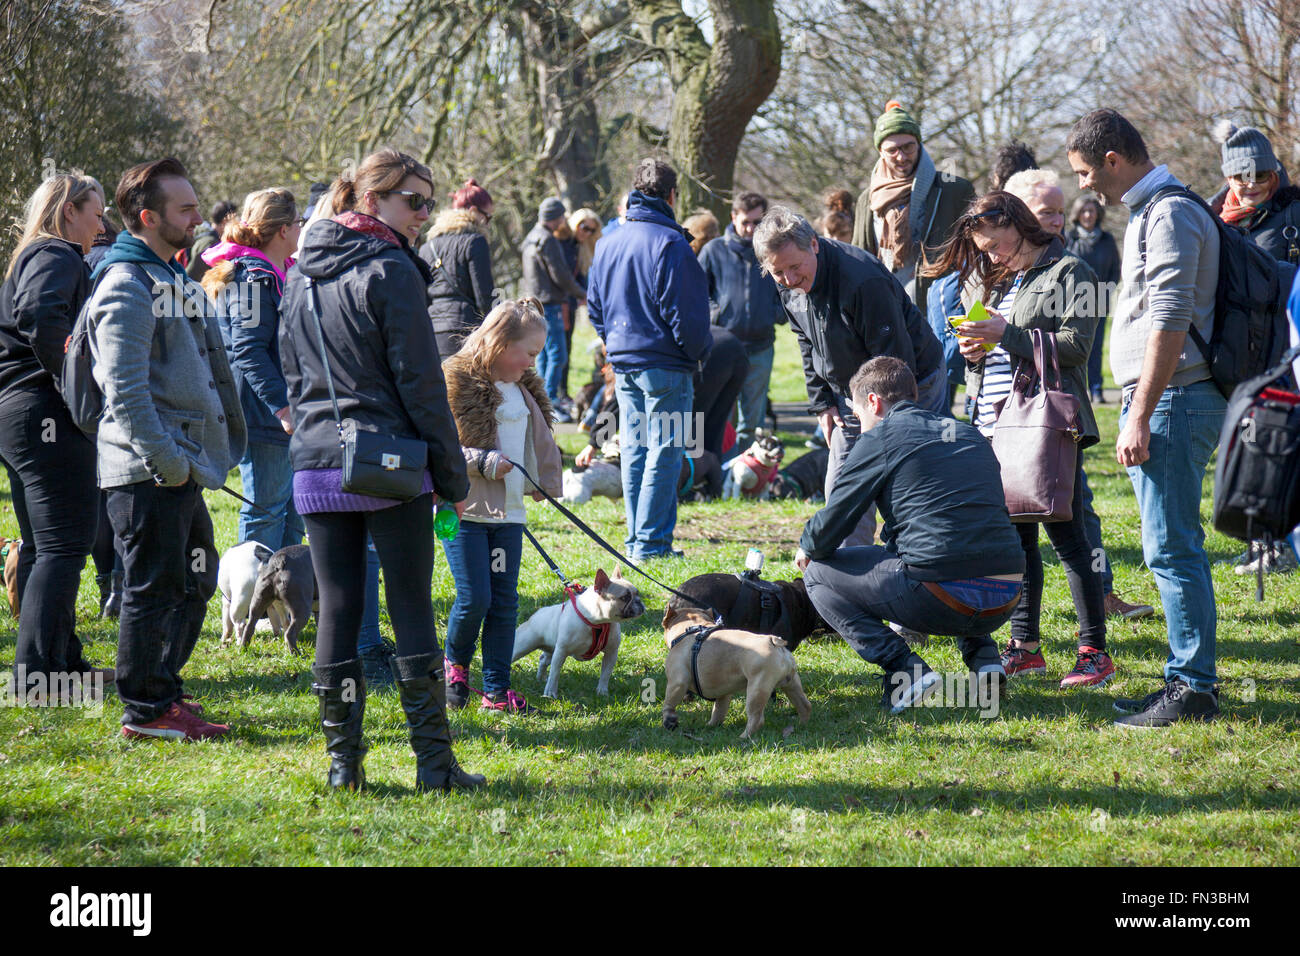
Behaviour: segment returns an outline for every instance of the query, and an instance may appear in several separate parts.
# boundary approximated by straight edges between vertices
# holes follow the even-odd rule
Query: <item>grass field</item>
[[[217,744],[130,743],[118,736],[121,708],[114,696],[95,711],[0,709],[0,863],[17,865],[492,864],[1289,864],[1300,862],[1300,742],[1300,574],[1269,579],[1264,604],[1254,603],[1252,583],[1223,563],[1243,547],[1213,533],[1208,538],[1218,604],[1222,720],[1163,732],[1126,732],[1110,726],[1112,697],[1141,695],[1157,687],[1166,651],[1163,616],[1109,630],[1118,679],[1101,691],[1063,692],[1056,685],[1072,664],[1074,618],[1063,571],[1045,540],[1044,648],[1050,675],[1015,682],[998,718],[986,721],[973,710],[928,709],[902,719],[882,714],[876,674],[833,635],[804,644],[796,654],[814,712],[808,725],[787,734],[794,712],[784,701],[772,705],[757,745],[742,744],[743,707],[737,700],[724,726],[706,729],[707,703],[686,703],[677,733],[660,728],[664,646],[658,624],[665,596],[647,583],[647,614],[628,630],[608,701],[593,694],[599,661],[565,665],[560,702],[542,702],[532,657],[515,666],[513,683],[547,713],[531,719],[486,716],[472,708],[453,714],[458,757],[492,784],[474,796],[417,795],[401,710],[392,690],[371,695],[367,715],[369,792],[329,794],[316,700],[309,692],[314,627],[308,626],[299,659],[265,635],[244,652],[219,646],[219,602],[214,598],[203,637],[186,671],[187,685],[233,732]],[[751,545],[766,552],[769,576],[788,577],[799,529],[814,507],[795,503],[707,503],[680,509],[677,541],[688,560],[652,568],[672,584],[706,571],[738,571]],[[1086,457],[1120,594],[1159,606],[1155,585],[1142,565],[1136,508],[1127,478],[1113,458],[1117,408],[1098,406],[1103,439]],[[588,581],[602,561],[599,551],[544,505],[529,505],[529,525],[572,576]],[[116,626],[96,621],[93,567],[86,567],[79,600],[79,631],[94,663],[114,663]],[[556,581],[527,549],[520,583],[522,615],[559,598]],[[782,401],[802,398],[800,364],[788,331],[782,332],[772,396]],[[623,537],[622,503],[597,499],[582,514],[616,545]],[[236,509],[232,498],[207,495],[222,549],[235,543]],[[454,589],[440,555],[432,588],[441,636]],[[938,671],[958,671],[962,663],[950,639],[937,638],[923,654]],[[0,671],[13,666],[15,622],[0,610]],[[4,487],[0,534],[18,533]],[[790,457],[803,451],[802,436],[786,435]],[[582,442],[572,434],[561,441],[570,456]],[[587,361],[576,347],[575,375],[586,373]],[[1210,482],[1207,477],[1203,513],[1208,526]]]

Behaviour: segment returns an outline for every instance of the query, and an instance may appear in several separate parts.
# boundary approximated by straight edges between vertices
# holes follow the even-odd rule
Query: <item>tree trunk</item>
[[[712,210],[724,224],[729,215],[738,149],[750,119],[775,88],[779,76],[782,46],[773,0],[708,0],[713,20],[714,41],[711,48],[693,20],[684,13],[679,0],[635,0],[633,7],[643,40],[651,46],[665,65],[674,90],[669,135],[669,151],[679,176],[678,210],[681,215],[699,205]]]

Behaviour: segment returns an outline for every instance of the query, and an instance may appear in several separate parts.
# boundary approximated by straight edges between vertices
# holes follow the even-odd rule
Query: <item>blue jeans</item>
[[[624,548],[631,559],[636,560],[670,554],[677,515],[677,489],[684,455],[688,421],[693,408],[693,378],[689,372],[663,369],[616,372],[616,392],[620,413],[621,470],[628,529]]]
[[[1095,335],[1088,363],[1088,382],[1091,395],[1101,394],[1103,387],[1102,357],[1107,317],[1103,314],[1099,318]]]
[[[755,428],[763,427],[766,417],[766,405],[774,354],[774,346],[770,345],[763,349],[748,352],[749,369],[741,387],[738,403],[737,431],[739,444],[747,446],[753,441]]]
[[[290,462],[288,446],[267,442],[249,441],[246,453],[239,466],[244,496],[270,515],[254,510],[245,504],[241,505],[238,526],[238,542],[257,541],[274,551],[303,541],[304,525],[293,504],[293,472]]]
[[[524,525],[517,523],[492,524],[464,520],[456,537],[442,542],[455,584],[456,595],[449,617],[446,641],[446,658],[448,663],[469,667],[481,630],[484,694],[497,694],[509,689],[518,607],[517,585],[521,556]]]
[[[565,393],[563,373],[567,364],[567,351],[562,311],[562,304],[544,305],[544,313],[548,331],[543,349],[536,359],[537,370],[544,383],[547,396],[553,403]]]
[[[1216,611],[1210,565],[1205,550],[1200,508],[1204,473],[1218,440],[1226,405],[1226,400],[1211,381],[1165,389],[1150,420],[1150,457],[1143,465],[1127,469],[1138,502],[1144,559],[1155,577],[1167,623],[1170,650],[1165,669],[1165,680],[1180,679],[1199,692],[1210,692],[1216,681],[1215,659]],[[1122,431],[1131,408],[1126,402],[1118,420]]]
[[[383,642],[379,624],[379,585],[380,561],[373,541],[367,536],[367,556],[363,616],[357,647],[359,651],[367,648],[380,646]]]

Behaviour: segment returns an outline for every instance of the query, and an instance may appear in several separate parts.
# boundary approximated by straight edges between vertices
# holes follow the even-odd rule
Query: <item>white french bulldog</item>
[[[541,608],[517,628],[512,662],[538,649],[542,650],[537,679],[546,679],[544,697],[559,697],[558,680],[563,663],[568,657],[585,655],[593,647],[593,630],[574,610],[574,603],[591,625],[610,624],[608,638],[603,650],[601,671],[596,690],[598,695],[607,696],[621,641],[621,623],[635,619],[646,612],[637,588],[625,580],[618,568],[610,578],[602,568],[597,571],[592,587],[586,589],[571,602],[567,597],[559,604]]]
[[[732,459],[726,466],[723,488],[723,497],[727,499],[738,499],[743,496],[767,500],[771,493],[771,482],[775,478],[784,455],[784,447],[777,437],[761,429],[755,429],[755,440],[746,452]]]
[[[605,461],[595,460],[583,470],[565,469],[562,476],[563,499],[565,503],[584,504],[597,495],[615,499],[622,499],[622,478],[619,466]]]
[[[219,560],[218,585],[222,599],[222,644],[231,643],[238,625],[242,634],[244,622],[247,618],[256,583],[263,568],[274,552],[264,545],[254,541],[248,541],[228,549]]]

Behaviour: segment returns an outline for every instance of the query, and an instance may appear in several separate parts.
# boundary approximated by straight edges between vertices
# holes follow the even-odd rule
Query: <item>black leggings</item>
[[[693,412],[703,416],[703,431],[702,442],[704,449],[722,459],[722,444],[726,424],[735,409],[737,399],[749,370],[749,359],[742,343],[733,336],[720,333],[715,325],[714,330],[714,346],[702,370],[694,376],[694,391]]]
[[[99,504],[99,525],[92,551],[92,556],[96,569],[96,573],[101,576],[107,575],[114,571],[123,572],[122,559],[117,547],[115,535],[107,513],[107,492],[101,490]]]
[[[421,495],[409,502],[372,512],[323,512],[303,515],[319,594],[316,664],[331,665],[355,659],[365,601],[367,534],[372,538],[383,571],[389,613],[399,657],[432,653],[438,650],[431,594],[434,555],[432,494]]]
[[[1094,555],[1086,533],[1082,497],[1083,482],[1081,453],[1076,452],[1076,470],[1071,520],[1067,522],[1051,522],[1042,524],[1065,570],[1080,627],[1078,644],[1100,650],[1105,649],[1106,635],[1100,555]],[[1038,641],[1044,579],[1043,561],[1038,546],[1039,523],[1017,524],[1026,558],[1026,567],[1024,597],[1011,616],[1011,636],[1022,641]]]

